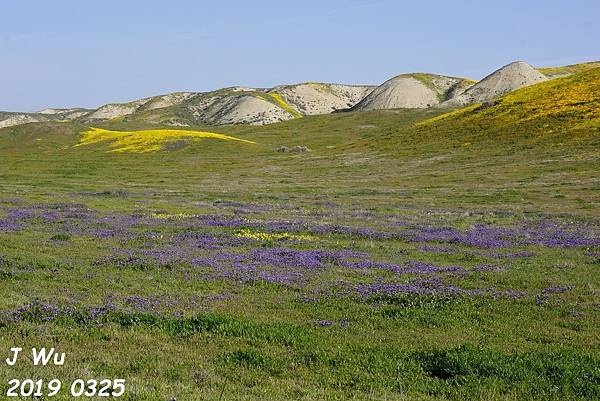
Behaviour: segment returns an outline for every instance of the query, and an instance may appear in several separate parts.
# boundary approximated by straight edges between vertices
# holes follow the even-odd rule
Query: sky
[[[0,111],[34,111],[49,107],[97,107],[105,103],[126,101],[177,91],[205,91],[231,86],[271,87],[276,85],[312,81],[357,84],[378,84],[400,73],[428,72],[479,79],[503,65],[516,60],[524,60],[536,66],[556,66],[600,59],[600,0],[443,1],[339,0],[266,1],[108,0],[98,1],[64,0],[43,1],[3,1],[0,11]]]

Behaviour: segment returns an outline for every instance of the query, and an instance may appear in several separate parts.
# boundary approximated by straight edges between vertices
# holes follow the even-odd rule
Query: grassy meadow
[[[39,368],[26,363],[0,370],[0,392],[6,394],[8,379],[126,378],[125,400],[509,400],[600,400],[600,168],[600,69],[596,68],[517,91],[492,104],[471,106],[461,110],[390,110],[305,117],[269,126],[184,127],[186,134],[127,118],[94,124],[38,123],[0,129],[0,359],[13,347],[54,347],[68,355],[64,366]],[[283,147],[308,146],[309,152],[278,152]],[[161,110],[167,120],[179,111],[174,107]],[[64,391],[53,399],[71,399]]]

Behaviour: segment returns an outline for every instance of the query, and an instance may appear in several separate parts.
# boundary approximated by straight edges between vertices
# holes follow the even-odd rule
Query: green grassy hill
[[[70,187],[111,187],[115,179],[127,186],[147,185],[179,191],[228,192],[232,196],[244,196],[248,187],[256,188],[256,193],[296,193],[301,190],[350,197],[361,191],[371,191],[385,199],[395,193],[410,194],[404,199],[409,204],[417,199],[428,206],[461,205],[489,207],[562,208],[585,213],[597,205],[595,163],[598,156],[598,124],[600,69],[593,70],[547,82],[517,91],[490,105],[475,105],[449,113],[445,110],[396,110],[314,116],[264,127],[238,126],[211,127],[201,126],[188,128],[220,133],[256,142],[252,145],[206,140],[175,146],[173,150],[140,155],[110,153],[106,143],[75,148],[87,126],[68,123],[31,124],[0,130],[0,151],[4,157],[3,184],[9,191],[16,182],[33,184],[43,192],[44,185]],[[157,128],[152,124],[121,121],[99,123],[100,128],[124,130]],[[312,150],[306,153],[277,153],[278,146],[306,146]],[[183,168],[188,174],[176,175]]]
[[[538,68],[539,71],[545,75],[551,78],[577,73],[584,72],[588,70],[600,67],[600,61],[596,61],[594,62],[590,62],[558,67],[548,67]]]
[[[590,128],[598,128],[600,122],[600,68],[593,68],[581,73],[562,78],[552,80],[513,92],[490,104],[480,105],[474,105],[424,122],[423,124],[431,123],[433,127],[439,126],[441,129],[458,131],[467,128],[477,127],[493,133],[517,129],[522,130],[526,127],[531,130],[528,134],[546,135],[555,132],[563,134],[567,131],[572,131]],[[441,124],[432,124],[443,121]]]

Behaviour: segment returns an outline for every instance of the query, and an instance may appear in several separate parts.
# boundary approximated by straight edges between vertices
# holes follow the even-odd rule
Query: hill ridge
[[[275,123],[301,117],[343,111],[358,111],[403,108],[457,107],[472,103],[480,103],[512,91],[521,87],[587,70],[600,66],[600,62],[591,62],[559,67],[534,68],[525,62],[517,61],[500,68],[478,82],[469,79],[440,74],[417,72],[399,74],[379,85],[340,84],[309,81],[300,83],[279,85],[269,88],[258,88],[235,86],[204,92],[179,91],[124,102],[104,104],[95,109],[73,108],[49,108],[34,112],[0,112],[0,128],[30,123],[55,121],[64,122],[72,121],[85,124],[111,120],[131,120],[150,124],[180,127],[199,125],[218,125],[237,124],[260,125]]]

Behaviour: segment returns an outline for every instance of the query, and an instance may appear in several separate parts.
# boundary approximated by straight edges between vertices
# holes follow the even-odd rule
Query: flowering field
[[[510,129],[493,131],[470,112],[464,121],[458,113],[435,120],[443,111],[388,111],[309,117],[267,127],[219,127],[225,141],[208,137],[179,143],[184,132],[215,132],[214,126],[156,136],[155,128],[124,121],[107,123],[99,138],[83,134],[89,128],[67,124],[33,124],[0,130],[0,349],[52,346],[67,354],[67,364],[41,370],[25,363],[0,372],[0,390],[5,394],[11,378],[126,378],[125,400],[349,400],[591,400],[600,398],[600,231],[598,166],[599,130],[563,110],[560,117],[539,111],[525,126],[511,120]],[[511,109],[534,95],[529,89],[511,95]],[[311,152],[278,153],[279,146],[306,146]],[[152,147],[153,152],[114,152],[128,146]],[[549,131],[548,127],[577,127],[576,131]],[[573,110],[588,107],[579,96]],[[590,74],[578,93],[588,93]]]
[[[427,213],[409,209],[386,213],[322,202],[301,209],[291,205],[230,202],[197,203],[172,211],[137,208],[135,212],[106,212],[76,202],[34,203],[12,198],[0,202],[0,284],[5,294],[0,320],[8,333],[20,332],[25,343],[47,336],[67,346],[86,368],[102,374],[121,368],[132,378],[131,399],[144,398],[150,381],[159,379],[167,392],[210,395],[227,385],[288,396],[323,390],[323,397],[354,393],[393,397],[427,390],[433,398],[462,391],[511,393],[535,379],[536,389],[525,388],[527,395],[596,397],[598,357],[580,346],[597,341],[597,296],[592,278],[600,260],[599,221],[533,214],[524,219],[505,213],[462,214],[449,212]],[[75,345],[85,340],[88,346],[107,350],[101,359],[86,356]],[[110,359],[113,347],[126,355],[127,363]],[[270,382],[286,384],[282,390],[263,386]],[[549,352],[546,345],[560,343],[560,348]],[[548,372],[544,360],[561,373]],[[143,349],[126,353],[128,345]],[[174,355],[165,349],[180,348]],[[304,388],[308,377],[313,388]]]

